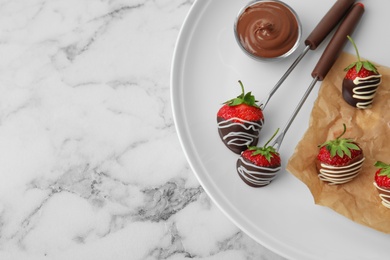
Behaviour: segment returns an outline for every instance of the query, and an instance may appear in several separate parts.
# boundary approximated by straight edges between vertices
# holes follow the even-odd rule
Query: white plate
[[[188,161],[203,187],[213,200],[237,226],[256,240],[281,255],[291,259],[388,259],[389,236],[358,224],[336,213],[328,208],[315,205],[311,195],[306,186],[285,170],[281,171],[277,179],[268,186],[261,188],[252,188],[243,183],[236,172],[235,165],[238,156],[227,149],[219,138],[217,130],[216,115],[221,103],[240,94],[238,80],[242,80],[247,91],[252,91],[258,100],[262,100],[291,64],[304,47],[303,42],[296,52],[286,60],[270,63],[263,63],[252,60],[241,51],[234,38],[233,27],[235,16],[246,2],[234,0],[197,0],[188,15],[181,30],[175,50],[171,78],[171,94],[175,122],[180,140]],[[276,129],[284,126],[302,95],[312,80],[310,73],[330,38],[328,37],[317,50],[309,52],[276,93],[264,111],[265,123],[259,143],[263,145]],[[378,63],[389,66],[390,61],[390,32],[383,26],[386,24],[390,2],[384,0],[364,1],[366,8],[365,14],[353,36],[362,56]],[[307,128],[309,117],[320,83],[319,81],[287,133],[280,150],[284,167]],[[302,22],[304,39],[335,1],[311,0],[285,0],[297,12]],[[345,50],[353,53],[352,46],[347,44]]]

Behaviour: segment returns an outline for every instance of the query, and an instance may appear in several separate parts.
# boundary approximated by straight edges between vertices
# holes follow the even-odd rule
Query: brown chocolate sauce
[[[238,19],[236,28],[238,38],[243,48],[253,55],[266,58],[273,58],[281,56],[287,53],[297,45],[300,34],[299,23],[295,14],[283,3],[276,1],[260,1],[246,8]]]

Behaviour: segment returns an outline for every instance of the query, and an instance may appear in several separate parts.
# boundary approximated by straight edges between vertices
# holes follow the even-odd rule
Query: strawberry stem
[[[240,81],[242,80],[238,80],[239,83],[241,87],[242,91],[242,95],[244,98],[245,92],[244,87],[242,82]]]
[[[355,50],[357,57],[357,58],[359,62],[361,61],[359,53],[356,45],[352,38],[348,35],[347,36],[348,40],[351,42]]]
[[[278,155],[279,155],[278,153],[273,146],[267,146],[271,140],[275,137],[279,130],[279,128],[278,128],[271,138],[268,141],[263,147],[252,146],[248,146],[248,149],[252,151],[253,151],[251,155],[254,156],[259,155],[259,154],[265,157],[268,162],[271,162],[271,157],[272,159],[275,154]]]
[[[269,140],[268,140],[264,146],[264,148],[267,148],[267,146],[276,135],[278,133],[279,129],[280,128],[278,128]]]
[[[338,139],[345,134],[346,130],[346,126],[343,122],[343,132],[335,139]]]
[[[223,103],[224,104],[226,104],[230,106],[236,106],[242,104],[244,104],[258,108],[260,107],[256,104],[257,101],[251,92],[245,93],[245,91],[243,83],[242,84],[241,80],[238,80],[239,83],[241,87],[242,93],[238,96]]]

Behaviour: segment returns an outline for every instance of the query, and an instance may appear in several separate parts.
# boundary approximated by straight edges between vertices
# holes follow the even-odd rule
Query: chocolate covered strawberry
[[[278,129],[274,135],[271,138],[263,147],[249,146],[247,150],[243,151],[240,156],[236,163],[237,171],[241,179],[248,185],[254,187],[262,187],[267,185],[275,178],[277,173],[281,167],[281,161],[280,154],[271,146],[267,146],[272,139],[278,131]]]
[[[340,138],[346,133],[346,127],[343,123],[344,130],[336,139],[327,141],[319,146],[319,152],[317,156],[316,164],[318,171],[318,176],[321,180],[329,183],[330,184],[342,184],[350,181],[360,173],[364,159],[363,151],[359,145],[351,139],[345,138]]]
[[[255,103],[257,102],[251,92],[245,93],[243,83],[239,81],[242,91],[240,95],[233,99],[226,101],[217,113],[218,131],[221,139],[228,148],[235,153],[239,154],[247,148],[247,146],[252,146],[257,144],[264,120],[263,114],[261,108]]]
[[[383,204],[385,207],[390,208],[390,165],[380,161],[375,162],[375,166],[379,168],[376,172],[375,174],[374,181],[374,186],[376,187]]]
[[[361,109],[366,109],[372,107],[373,100],[376,94],[377,89],[381,82],[381,78],[382,78],[374,64],[368,61],[361,61],[359,53],[355,43],[351,37],[347,36],[350,41],[355,49],[358,60],[345,68],[346,74],[342,84],[342,94],[345,101],[352,106]]]

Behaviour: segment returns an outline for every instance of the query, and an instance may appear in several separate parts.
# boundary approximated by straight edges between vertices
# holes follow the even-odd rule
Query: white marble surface
[[[0,0],[0,249],[0,259],[182,259],[186,258],[205,259],[282,259],[281,257],[258,244],[238,229],[209,199],[188,166],[176,134],[172,116],[170,97],[170,68],[174,47],[179,30],[194,0]]]

